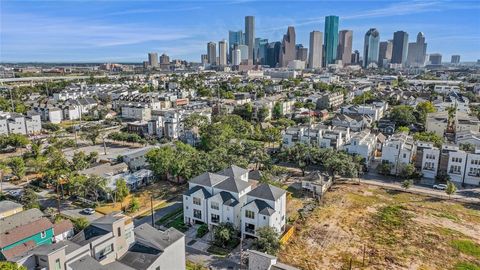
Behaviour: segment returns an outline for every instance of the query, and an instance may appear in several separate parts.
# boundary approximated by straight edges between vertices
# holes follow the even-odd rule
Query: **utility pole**
[[[154,216],[153,201],[153,197],[150,193],[150,197],[151,211],[152,227],[156,228],[155,227],[154,220]]]

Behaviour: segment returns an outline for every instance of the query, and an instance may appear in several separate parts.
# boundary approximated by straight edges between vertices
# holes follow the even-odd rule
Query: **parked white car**
[[[91,208],[85,208],[84,210],[83,208],[83,213],[89,215],[93,215],[95,212],[95,210]]]
[[[433,184],[433,189],[444,190],[446,190],[447,186],[446,184],[435,184],[434,186]]]

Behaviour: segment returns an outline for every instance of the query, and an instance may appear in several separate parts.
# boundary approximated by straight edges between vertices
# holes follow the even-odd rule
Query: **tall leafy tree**
[[[116,188],[115,192],[116,196],[116,201],[123,201],[129,194],[129,189],[126,182],[124,178],[119,178],[121,179],[117,179],[115,184]]]
[[[8,165],[10,167],[11,171],[12,174],[19,179],[22,179],[26,172],[26,168],[24,160],[20,157],[13,157],[9,160]]]
[[[280,248],[279,235],[272,227],[266,226],[257,230],[257,238],[254,243],[254,248],[259,251],[262,252],[275,256],[278,252]]]

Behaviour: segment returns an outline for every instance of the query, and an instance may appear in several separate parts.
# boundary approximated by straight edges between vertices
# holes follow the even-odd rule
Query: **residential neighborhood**
[[[419,31],[416,42],[408,43],[408,33],[396,31],[393,39],[380,42],[378,30],[372,27],[365,36],[365,52],[352,51],[351,30],[338,30],[338,16],[325,16],[325,44],[320,31],[310,32],[310,48],[295,42],[295,27],[289,26],[280,43],[253,36],[255,16],[245,16],[245,31],[228,31],[232,41],[209,42],[200,62],[181,60],[174,54],[143,53],[142,63],[35,63],[0,63],[0,269],[104,270],[109,269],[166,270],[247,269],[251,270],[334,269],[435,269],[474,270],[480,267],[480,62],[444,63],[435,52],[427,61],[425,35]],[[329,41],[332,33],[338,37]]]

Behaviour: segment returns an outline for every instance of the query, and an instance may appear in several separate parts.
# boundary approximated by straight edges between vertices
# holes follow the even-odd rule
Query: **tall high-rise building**
[[[230,61],[233,62],[232,51],[234,50],[234,46],[237,45],[241,45],[245,44],[244,39],[244,35],[242,31],[240,30],[238,31],[229,31],[229,41],[228,39],[229,45],[229,49]]]
[[[245,16],[245,43],[248,47],[248,59],[252,61],[252,63],[254,58],[255,38],[255,20],[254,16]]]
[[[387,62],[390,62],[392,57],[393,42],[391,40],[387,40],[389,41],[380,42],[379,49],[379,64],[383,65]]]
[[[170,60],[169,56],[164,53],[160,56],[160,64],[164,65],[166,64],[170,64]]]
[[[322,57],[323,45],[322,32],[316,31],[312,31],[311,33],[310,31],[309,51],[308,68],[313,69],[317,69],[322,67]]]
[[[208,63],[212,65],[216,65],[217,64],[216,49],[216,43],[214,42],[209,42],[207,45],[207,49]]]
[[[206,54],[202,54],[201,57],[201,63],[203,64],[207,64],[208,62],[208,55]]]
[[[351,60],[351,64],[356,65],[360,64],[360,52],[357,50],[355,50],[352,54]]]
[[[304,61],[306,63],[308,59],[308,49],[302,46],[304,45],[301,44],[297,44],[296,47],[296,60]]]
[[[276,41],[278,42],[273,42],[268,44],[267,49],[266,64],[273,68],[279,66],[279,59],[282,45],[281,42]]]
[[[405,65],[406,63],[408,51],[408,33],[403,31],[396,31],[395,33],[394,31],[392,58],[391,63],[396,64],[400,64]]]
[[[370,28],[365,35],[364,44],[363,65],[366,69],[370,64],[376,64],[378,67],[379,61],[378,62],[379,53],[379,49],[380,35],[377,29],[373,28]]]
[[[339,40],[337,50],[337,60],[341,60],[343,65],[349,65],[351,62],[352,47],[353,31],[351,30],[341,30],[339,33]]]
[[[268,39],[259,38],[255,38],[255,47],[254,54],[256,59],[256,63],[259,64],[265,64],[266,59],[267,47],[268,43]]]
[[[432,53],[434,54],[430,54],[429,59],[430,65],[441,65],[442,63],[442,55],[438,53]]]
[[[325,51],[324,49],[325,65],[326,66],[329,64],[334,64],[337,57],[338,36],[339,18],[340,17],[331,15],[325,17],[324,45]]]
[[[287,30],[287,33],[283,36],[281,52],[280,53],[280,59],[279,59],[281,68],[282,67],[287,67],[289,62],[296,59],[296,46],[295,41],[296,39],[295,30],[293,26],[289,26]]]
[[[459,64],[460,62],[460,55],[452,55],[451,58],[451,63],[454,64]]]
[[[248,47],[249,46],[241,44],[243,45],[237,45],[236,48],[238,48],[241,52],[241,60],[244,61],[244,60],[247,61],[248,59],[249,54],[248,51]]]
[[[237,66],[240,65],[242,59],[241,58],[241,53],[240,48],[239,50],[238,48],[233,50],[233,62],[232,60],[233,65]]]
[[[219,65],[222,66],[226,66],[227,64],[227,44],[226,40],[223,40],[219,41]]]
[[[416,42],[409,43],[408,47],[407,60],[407,65],[410,66],[419,67],[423,67],[425,64],[427,47],[427,43],[425,43],[425,37],[423,33],[419,32],[417,36]]]
[[[158,62],[159,58],[158,57],[158,53],[154,52],[150,52],[149,54],[148,52],[148,65],[151,67],[157,67],[159,66]]]

